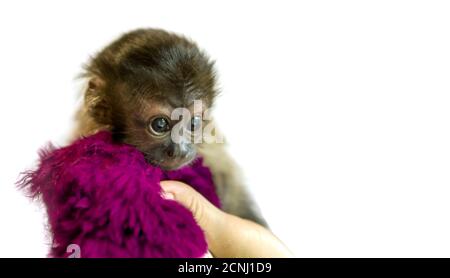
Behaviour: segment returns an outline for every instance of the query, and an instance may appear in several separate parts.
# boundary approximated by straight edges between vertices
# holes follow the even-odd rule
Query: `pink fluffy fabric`
[[[76,244],[80,247],[80,257],[118,257],[122,258],[137,257],[179,257],[183,258],[204,256],[207,251],[205,236],[189,211],[176,202],[161,198],[160,180],[179,180],[191,185],[219,208],[220,204],[214,189],[211,173],[202,163],[202,159],[198,158],[190,165],[175,171],[164,171],[147,163],[140,152],[132,146],[114,143],[109,132],[101,132],[92,136],[78,140],[69,146],[57,149],[51,146],[41,150],[39,167],[35,170],[24,173],[19,185],[27,190],[33,198],[39,198],[46,205],[52,238],[52,244],[49,257],[66,257],[72,253],[66,251],[69,245]]]

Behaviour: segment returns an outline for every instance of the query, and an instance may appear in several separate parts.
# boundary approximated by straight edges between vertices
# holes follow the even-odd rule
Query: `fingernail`
[[[161,195],[164,199],[170,200],[174,200],[175,198],[174,199],[174,194],[169,192],[162,192]]]

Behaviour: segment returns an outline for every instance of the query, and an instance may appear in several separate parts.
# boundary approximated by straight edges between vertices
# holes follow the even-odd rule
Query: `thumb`
[[[217,221],[221,219],[221,215],[223,212],[213,205],[204,197],[190,186],[184,183],[177,181],[162,181],[160,184],[163,190],[162,194],[165,199],[170,199],[175,200],[192,212],[195,219],[201,228],[206,232],[208,232],[216,226],[217,226]]]

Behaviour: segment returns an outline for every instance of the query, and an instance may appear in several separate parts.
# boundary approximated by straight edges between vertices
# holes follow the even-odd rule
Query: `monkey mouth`
[[[195,155],[191,155],[187,157],[176,157],[168,159],[156,159],[147,155],[146,154],[145,158],[147,162],[154,166],[159,167],[164,170],[176,170],[181,168],[193,162],[196,156]]]

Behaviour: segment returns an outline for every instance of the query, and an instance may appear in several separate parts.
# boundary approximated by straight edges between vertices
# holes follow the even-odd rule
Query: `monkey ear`
[[[85,105],[87,109],[88,114],[99,124],[110,124],[110,106],[107,101],[104,94],[105,84],[104,80],[97,76],[90,77],[88,82],[87,87],[84,98],[85,98]]]
[[[105,82],[99,77],[98,76],[94,76],[89,79],[88,84],[87,90],[90,92],[95,92],[101,90],[104,86]]]

